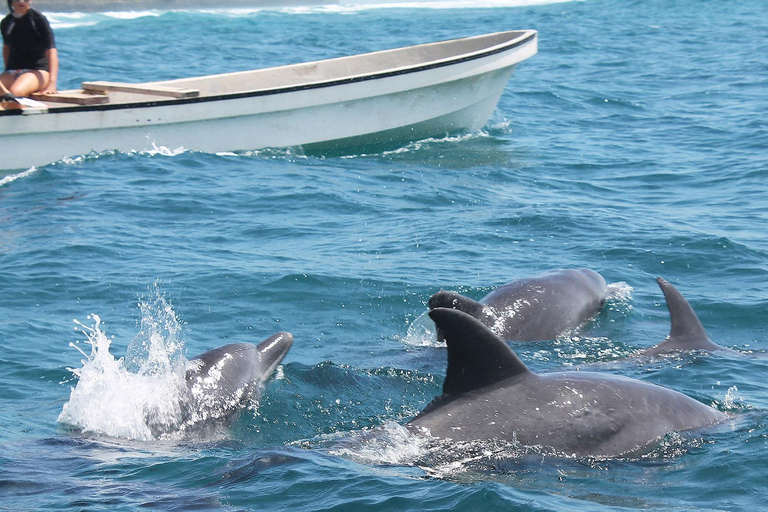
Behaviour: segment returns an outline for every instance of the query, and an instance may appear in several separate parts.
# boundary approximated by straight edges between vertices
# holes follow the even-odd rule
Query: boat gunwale
[[[118,110],[211,102],[273,95],[331,87],[387,78],[425,71],[467,62],[504,52],[528,43],[537,38],[537,31],[530,29],[506,31],[510,33],[518,32],[522,35],[509,41],[479,50],[450,57],[419,64],[359,75],[346,76],[323,81],[258,90],[192,97],[103,104],[67,106],[60,107],[52,106],[42,115],[50,114]],[[499,35],[506,32],[498,32],[453,39],[424,44],[436,44]],[[418,47],[423,45],[413,45],[409,47],[401,47],[354,55],[340,57],[336,59],[374,54],[384,52]],[[0,115],[24,115],[24,109],[0,110]],[[277,67],[286,67],[316,63],[335,59],[323,59],[325,60],[304,62]],[[147,82],[161,84],[185,79],[176,79],[167,81]],[[203,78],[205,77],[189,77],[189,79]]]

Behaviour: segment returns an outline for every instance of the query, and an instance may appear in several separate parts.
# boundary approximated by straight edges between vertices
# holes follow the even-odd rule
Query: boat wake
[[[406,144],[389,149],[369,148],[360,148],[357,152],[346,155],[341,155],[340,158],[345,159],[380,157],[396,159],[414,154],[420,154],[427,151],[439,153],[442,149],[453,152],[459,145],[463,160],[472,150],[472,145],[466,143],[489,141],[494,141],[498,135],[509,132],[509,122],[503,121],[498,124],[494,123],[480,130],[451,134],[440,137],[430,137],[405,143]],[[487,152],[488,148],[484,146],[481,152]]]
[[[331,152],[325,153],[321,151],[306,154],[301,147],[273,148],[267,148],[254,150],[230,151],[211,153],[223,157],[233,157],[299,160],[315,158],[336,157],[343,159],[351,159],[376,157],[395,158],[432,150],[442,147],[452,147],[458,143],[465,143],[469,141],[493,138],[494,127],[490,126],[490,131],[483,130],[438,138],[432,137],[410,142],[398,148],[378,151],[371,151],[364,148],[355,153],[344,152],[340,155]],[[150,141],[152,149],[127,151],[111,150],[89,153],[71,157],[65,157],[49,165],[77,166],[104,158],[111,158],[121,155],[147,157],[174,157],[196,151],[181,147],[173,149]],[[37,171],[37,167],[33,167],[21,173],[9,175],[0,179],[0,186],[30,175]],[[464,153],[468,152],[465,146]]]
[[[400,148],[384,151],[380,154],[383,156],[396,155],[404,153],[415,152],[430,148],[435,145],[460,143],[464,141],[485,138],[491,135],[487,132],[481,130],[478,131],[454,135],[448,135],[438,138],[432,137],[420,140],[414,141]],[[364,157],[369,155],[360,155]]]
[[[457,144],[469,141],[490,139],[496,136],[496,132],[503,131],[508,128],[508,123],[504,122],[499,125],[490,125],[488,131],[482,130],[438,137],[433,137],[412,141],[391,149],[382,149],[374,145],[360,147],[349,149],[314,149],[308,152],[300,146],[281,148],[267,148],[251,150],[217,152],[216,155],[224,157],[239,157],[296,160],[302,159],[327,158],[353,159],[374,157],[395,158],[415,153],[434,150],[441,147],[452,148]],[[392,144],[386,144],[385,147],[392,148]],[[468,151],[465,145],[464,152]]]

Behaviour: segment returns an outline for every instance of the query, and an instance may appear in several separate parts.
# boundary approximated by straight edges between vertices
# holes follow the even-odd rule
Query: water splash
[[[425,312],[420,315],[408,326],[406,334],[401,340],[404,345],[414,347],[446,347],[445,342],[441,342],[437,340],[437,331],[434,323],[428,315],[428,312]]]
[[[724,398],[722,402],[722,407],[727,411],[735,410],[741,406],[743,406],[744,398],[738,394],[738,390],[737,386],[730,386],[727,390]]]
[[[141,155],[155,156],[158,155],[162,156],[171,157],[177,156],[188,151],[184,147],[180,147],[173,149],[162,145],[158,146],[156,142],[147,138],[153,149],[148,149],[139,151],[131,152],[132,153],[137,153]]]
[[[116,359],[110,351],[112,342],[103,331],[101,318],[95,314],[87,317],[94,322],[90,327],[75,320],[85,338],[84,343],[90,346],[90,354],[73,343],[69,343],[83,354],[82,367],[70,370],[77,378],[77,385],[71,389],[69,401],[64,405],[57,421],[86,432],[128,439],[145,440],[167,437],[178,430],[183,420],[182,405],[186,390],[185,378],[187,362],[182,353],[184,344],[180,337],[181,325],[174,311],[155,285],[150,300],[139,303],[142,316],[140,332],[131,344],[126,359]]]
[[[607,300],[622,303],[631,303],[633,287],[622,281],[614,283],[610,283],[606,285],[607,296]]]
[[[182,337],[182,324],[172,306],[162,294],[157,281],[152,287],[148,298],[141,300],[138,304],[141,314],[140,324],[138,333],[131,342],[126,351],[125,365],[128,370],[138,374],[151,375],[172,372],[181,367],[185,367],[186,361],[183,356],[184,344]]]

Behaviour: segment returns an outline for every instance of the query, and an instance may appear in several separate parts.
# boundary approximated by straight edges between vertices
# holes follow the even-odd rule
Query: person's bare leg
[[[34,70],[20,75],[9,88],[11,93],[17,96],[27,97],[33,93],[43,89],[48,84],[49,75],[47,71],[39,70]]]
[[[14,96],[10,91],[6,85],[6,83],[13,84],[14,77],[8,73],[4,73],[0,74],[0,110],[13,110],[21,108],[21,105],[16,102]]]

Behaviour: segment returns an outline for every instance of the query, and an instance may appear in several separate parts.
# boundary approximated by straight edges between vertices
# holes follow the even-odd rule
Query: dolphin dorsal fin
[[[429,315],[445,336],[448,350],[448,365],[443,390],[444,394],[455,395],[484,387],[517,375],[530,373],[529,369],[503,341],[482,323],[470,315],[458,310],[445,308],[438,308],[430,311]]]
[[[664,295],[670,315],[671,325],[670,333],[660,347],[661,349],[665,345],[673,346],[678,350],[683,349],[694,350],[699,349],[710,350],[720,348],[710,340],[704,328],[693,309],[681,293],[672,285],[662,277],[658,277],[657,282]]]

